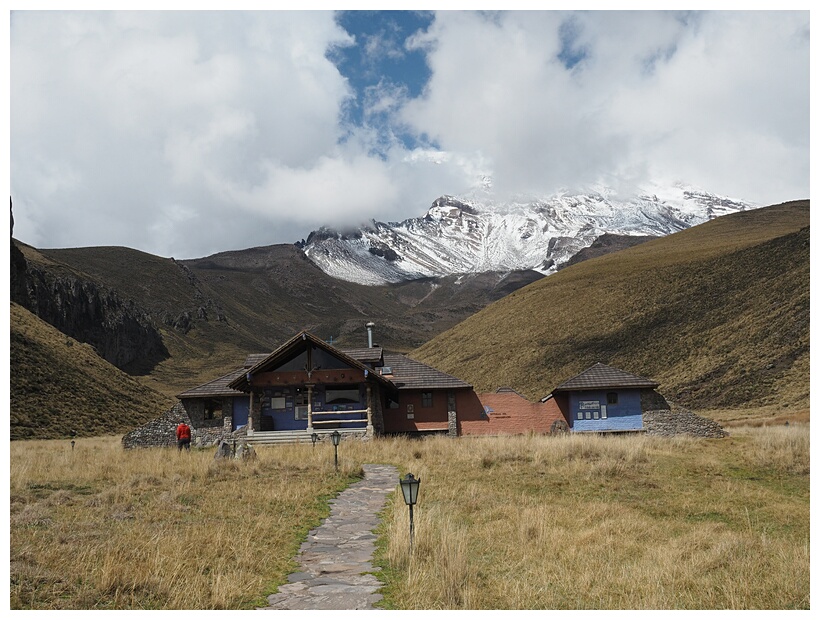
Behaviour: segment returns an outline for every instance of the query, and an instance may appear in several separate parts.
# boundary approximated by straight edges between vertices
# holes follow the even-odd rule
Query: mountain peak
[[[519,198],[501,202],[491,201],[489,193],[475,190],[492,188],[491,178],[485,176],[480,187],[463,196],[441,195],[422,216],[388,224],[377,222],[344,231],[323,228],[311,233],[303,247],[307,257],[332,277],[363,284],[381,284],[427,277],[438,277],[462,273],[501,272],[516,270],[535,270],[545,274],[553,273],[579,251],[590,246],[597,238],[606,233],[630,236],[663,236],[729,213],[755,208],[751,203],[714,194],[681,184],[643,188],[626,197],[611,187],[599,183],[582,190],[563,189],[546,198]]]

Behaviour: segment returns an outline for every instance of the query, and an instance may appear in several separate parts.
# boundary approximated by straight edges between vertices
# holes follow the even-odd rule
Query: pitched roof
[[[229,387],[235,389],[244,391],[250,389],[248,377],[277,367],[280,363],[284,362],[294,349],[300,346],[302,342],[310,342],[316,347],[324,350],[350,366],[364,371],[369,377],[390,387],[390,382],[374,372],[360,361],[348,355],[307,331],[303,330],[297,334],[274,351],[267,355],[250,367],[243,368],[244,373],[240,373],[233,381],[229,382]],[[249,356],[246,361],[253,361],[257,356]]]
[[[270,355],[270,353],[257,353],[255,354],[249,354],[246,358],[244,364],[244,368],[250,368],[262,361]]]
[[[379,347],[366,348],[345,349],[339,350],[343,353],[363,363],[379,363],[382,359],[383,348]],[[256,353],[247,355],[244,364],[244,368],[251,368],[259,363],[268,357],[271,353]]]
[[[292,352],[293,348],[302,340],[309,341],[332,354],[353,367],[368,371],[367,375],[393,389],[407,390],[412,389],[449,389],[472,388],[471,384],[399,353],[387,353],[380,347],[339,350],[309,333],[302,331],[270,354],[251,354],[246,357],[243,368],[239,368],[224,376],[179,394],[178,398],[201,398],[213,396],[235,396],[244,394],[243,389],[248,389],[248,374],[252,375],[274,367]],[[364,363],[380,363],[391,368],[392,374],[384,375],[376,370],[368,368]]]
[[[177,395],[177,398],[204,398],[212,396],[240,396],[244,393],[228,387],[228,384],[240,376],[245,372],[246,368],[239,368],[223,376],[204,384],[190,389]]]
[[[586,390],[612,388],[657,388],[660,383],[599,363],[597,363],[591,367],[561,384],[553,390],[553,393],[561,391]]]
[[[473,386],[462,380],[398,353],[384,353],[384,362],[385,366],[391,367],[393,373],[391,379],[392,383],[401,390],[414,389],[446,389],[469,388]]]

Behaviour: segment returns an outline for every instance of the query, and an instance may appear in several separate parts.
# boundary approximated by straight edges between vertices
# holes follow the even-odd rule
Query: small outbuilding
[[[656,390],[660,383],[600,363],[596,364],[559,385],[544,401],[554,399],[573,432],[620,432],[644,430],[643,421],[643,412],[652,410],[669,409],[668,403]]]

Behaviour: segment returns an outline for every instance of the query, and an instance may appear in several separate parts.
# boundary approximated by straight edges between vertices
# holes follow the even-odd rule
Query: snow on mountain
[[[437,277],[453,274],[530,269],[549,274],[604,233],[664,236],[729,213],[755,208],[752,204],[719,196],[685,186],[653,188],[652,193],[643,191],[628,199],[616,195],[614,190],[601,186],[583,193],[560,192],[546,199],[524,199],[500,203],[490,200],[488,191],[491,181],[485,178],[479,191],[460,197],[444,196],[437,199],[423,216],[390,223],[371,221],[368,225],[346,232],[324,228],[312,232],[303,247],[307,256],[326,273],[336,278],[368,285],[376,285],[426,277]]]

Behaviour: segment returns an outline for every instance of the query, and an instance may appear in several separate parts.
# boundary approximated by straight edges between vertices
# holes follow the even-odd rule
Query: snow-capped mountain
[[[336,278],[363,284],[374,285],[426,277],[468,273],[532,269],[548,275],[604,233],[663,236],[729,213],[755,208],[753,204],[718,196],[689,187],[676,186],[648,193],[641,192],[631,198],[616,197],[614,190],[602,187],[583,193],[559,193],[549,198],[497,203],[477,192],[469,196],[444,196],[437,199],[423,216],[398,222],[384,223],[373,220],[366,226],[346,232],[323,228],[311,233],[303,247],[307,256],[326,273]]]

